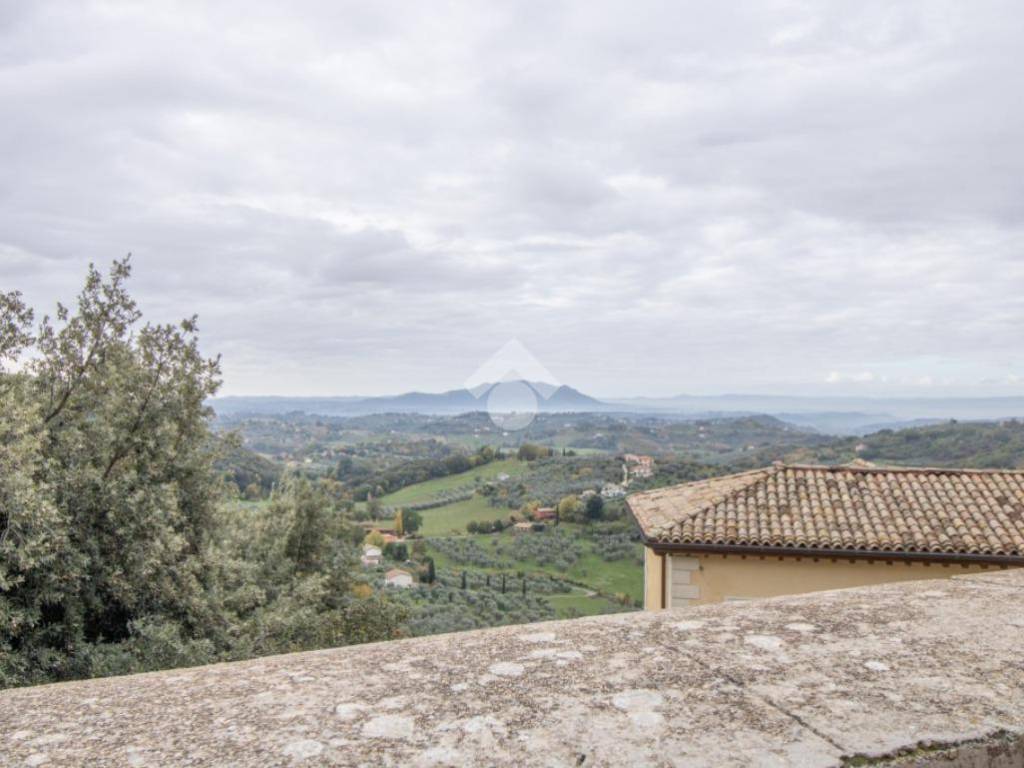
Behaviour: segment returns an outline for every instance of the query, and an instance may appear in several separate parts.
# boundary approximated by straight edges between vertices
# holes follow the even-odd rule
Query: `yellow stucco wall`
[[[947,564],[898,561],[752,556],[673,553],[668,560],[665,578],[669,601],[674,608],[717,602],[730,599],[746,599],[803,593],[899,581],[941,578],[967,573],[1000,570],[999,566]],[[645,548],[645,606],[654,611],[662,606],[662,578],[660,556]]]
[[[644,547],[644,576],[645,580],[644,599],[644,607],[650,610],[658,610],[662,605],[662,564],[663,556],[656,554],[652,549]]]

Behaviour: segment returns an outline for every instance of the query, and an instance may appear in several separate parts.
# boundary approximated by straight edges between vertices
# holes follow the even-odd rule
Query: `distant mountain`
[[[487,410],[489,398],[496,386],[522,386],[532,391],[539,412],[594,412],[615,410],[615,407],[587,395],[569,386],[559,386],[538,382],[516,381],[485,385],[473,391],[459,389],[438,393],[411,392],[393,396],[308,398],[300,397],[225,397],[213,399],[211,403],[216,412],[222,416],[245,414],[267,415],[297,412],[327,416],[355,416],[386,413],[419,413],[427,415],[448,415]]]
[[[980,398],[890,398],[812,397],[760,395],[680,396],[668,398],[640,398],[600,400],[571,387],[540,382],[502,382],[501,387],[525,388],[531,391],[539,412],[548,413],[564,412],[642,414],[672,420],[691,420],[695,418],[748,416],[764,413],[792,424],[835,435],[862,435],[883,428],[897,429],[952,419],[979,421],[1024,417],[1024,397]],[[214,399],[212,405],[219,415],[270,415],[296,412],[324,416],[360,416],[389,413],[399,414],[450,415],[487,410],[497,384],[485,384],[472,390],[457,389],[439,393],[410,392],[392,396],[304,398],[276,397],[226,397]],[[496,410],[527,411],[523,399],[495,397]]]
[[[563,385],[558,387],[545,399],[540,399],[541,405],[541,410],[548,412],[589,412],[614,410],[613,406],[581,392],[569,386]]]
[[[807,427],[823,433],[840,436],[863,435],[886,429],[904,429],[937,424],[949,420],[936,418],[898,419],[872,414],[839,411],[835,412],[781,413],[772,414],[783,421],[796,425]]]
[[[865,434],[883,428],[896,429],[954,419],[969,421],[995,420],[1024,417],[1024,397],[964,398],[919,398],[815,397],[728,394],[713,396],[682,395],[668,398],[636,398],[608,401],[623,410],[684,414],[708,412],[742,414],[759,413],[769,414],[792,423],[810,427],[826,433],[845,435]]]

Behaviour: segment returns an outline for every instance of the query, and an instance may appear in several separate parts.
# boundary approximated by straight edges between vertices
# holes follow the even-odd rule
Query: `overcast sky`
[[[226,394],[375,394],[459,387],[508,340],[518,339],[557,380],[598,395],[740,392],[868,394],[1024,394],[1024,10],[1015,2],[779,2],[721,3],[398,2],[34,3],[0,0],[0,289],[19,288],[41,311],[74,294],[89,260],[103,265],[131,250],[135,257],[134,291],[147,317],[166,321],[198,312],[205,351],[223,354]]]

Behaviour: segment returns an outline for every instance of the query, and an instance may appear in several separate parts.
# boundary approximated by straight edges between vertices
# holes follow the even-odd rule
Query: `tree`
[[[267,507],[219,507],[226,485],[216,463],[226,444],[209,428],[213,413],[205,404],[219,386],[219,361],[201,356],[195,317],[174,325],[140,325],[141,315],[126,289],[131,267],[127,259],[115,263],[105,278],[91,265],[74,310],[58,305],[54,318],[44,317],[32,331],[33,315],[16,292],[0,296],[0,687],[212,661],[395,636],[404,613],[380,598],[358,599],[351,580],[358,530],[343,516],[330,486],[296,477],[284,480]],[[17,373],[8,369],[12,360],[22,363]]]
[[[273,516],[286,520],[288,525],[285,543],[285,555],[292,560],[300,573],[326,569],[326,558],[332,554],[331,548],[337,540],[346,538],[340,529],[341,518],[333,513],[332,505],[321,483],[314,483],[305,478],[296,476],[286,479],[271,501],[270,509]]]
[[[436,580],[436,572],[434,560],[431,556],[430,558],[427,558],[427,575],[426,579],[428,584],[434,584]]]
[[[471,469],[473,465],[468,457],[462,454],[455,454],[444,459],[445,470],[448,475],[461,473]]]
[[[535,500],[530,500],[521,505],[519,511],[526,519],[532,519],[537,510],[540,506],[539,502]]]
[[[385,541],[382,533],[378,530],[375,529],[366,535],[363,543],[380,548],[383,548]]]
[[[46,461],[45,431],[41,429],[42,401],[30,376],[8,373],[4,367],[34,341],[28,330],[34,315],[22,302],[19,293],[0,294],[0,470],[0,687],[41,679],[40,667],[49,659],[51,664],[62,664],[67,648],[61,646],[59,627],[56,642],[46,643],[50,627],[44,626],[46,607],[65,593],[65,579],[74,578],[83,568],[81,557],[70,552],[68,516],[60,509],[52,489],[40,480]]]
[[[370,498],[366,504],[366,508],[369,515],[369,519],[374,520],[380,519],[380,517],[382,510],[382,505],[378,498]]]
[[[404,514],[402,509],[399,509],[396,513],[393,525],[395,535],[400,537],[404,535],[405,530],[404,523]]]
[[[560,500],[556,508],[556,522],[566,521],[569,522],[582,522],[585,518],[585,504],[576,495],[569,495]]]
[[[373,596],[373,587],[366,583],[356,583],[352,589],[352,594],[359,599],[367,599]]]
[[[603,514],[604,504],[603,498],[599,494],[595,494],[588,497],[585,507],[585,514],[587,519],[591,521],[600,520]]]
[[[354,506],[347,510],[347,512],[354,521],[372,521],[374,518],[364,504],[363,506]]]
[[[421,514],[417,511],[407,509],[402,511],[402,518],[403,530],[405,535],[413,535],[421,528],[423,519]]]
[[[519,448],[517,454],[517,458],[522,461],[533,461],[539,458],[547,457],[551,455],[551,449],[546,447],[524,442]]]
[[[574,495],[569,495],[562,498],[559,502],[556,508],[556,512],[559,519],[564,518],[568,520],[572,520],[579,510],[580,504],[578,497]]]
[[[350,456],[342,455],[339,459],[333,472],[334,477],[339,480],[346,480],[351,476],[355,467],[354,461]]]
[[[0,528],[0,616],[16,618],[3,624],[0,651],[0,682],[72,677],[92,673],[97,654],[82,650],[100,642],[127,641],[139,627],[165,622],[184,630],[210,622],[210,604],[204,590],[212,575],[207,555],[213,532],[220,485],[213,464],[216,443],[209,429],[210,412],[204,403],[219,386],[219,362],[200,355],[194,317],[175,325],[137,325],[141,315],[124,287],[131,271],[128,258],[115,263],[106,279],[91,265],[74,311],[59,304],[54,319],[44,317],[33,334],[28,331],[33,316],[16,294],[6,294],[0,304],[0,362],[12,360],[25,349],[33,353],[19,374],[0,372],[3,384]]]
[[[291,474],[282,481],[268,506],[245,514],[243,521],[226,526],[220,564],[225,576],[220,587],[226,595],[218,619],[232,628],[233,634],[224,651],[233,658],[269,653],[287,652],[393,637],[397,633],[405,612],[382,596],[363,596],[365,590],[357,589],[353,575],[358,553],[356,545],[362,533],[334,505],[330,485]]]

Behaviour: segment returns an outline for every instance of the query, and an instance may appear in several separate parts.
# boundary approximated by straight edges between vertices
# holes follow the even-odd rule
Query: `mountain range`
[[[974,398],[905,398],[815,397],[731,394],[710,396],[683,395],[667,398],[632,398],[598,399],[569,386],[537,382],[517,381],[483,385],[473,390],[457,389],[439,393],[410,392],[392,396],[353,397],[288,397],[232,396],[213,399],[212,406],[220,416],[269,415],[295,412],[327,416],[356,416],[384,413],[418,413],[428,415],[448,415],[487,410],[503,411],[576,412],[597,412],[635,414],[687,420],[697,418],[767,414],[793,424],[836,435],[866,434],[881,429],[923,425],[951,419],[980,421],[1024,417],[1024,397]],[[496,396],[511,391],[518,396],[511,399]]]
[[[532,400],[539,412],[590,412],[622,410],[615,406],[584,394],[572,387],[547,384],[540,382],[515,381],[498,384],[487,384],[472,391],[464,388],[438,393],[410,392],[392,396],[350,397],[268,397],[259,396],[215,398],[211,403],[219,415],[258,414],[264,415],[297,412],[329,416],[350,416],[383,413],[417,413],[429,415],[448,415],[487,410],[490,397],[501,388],[515,387],[532,394]],[[531,401],[520,396],[516,401],[528,407]]]

